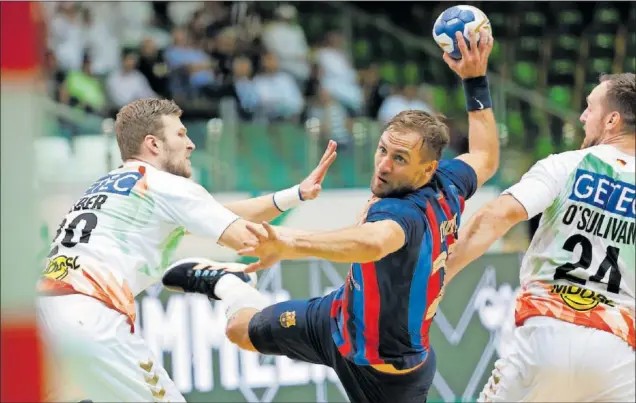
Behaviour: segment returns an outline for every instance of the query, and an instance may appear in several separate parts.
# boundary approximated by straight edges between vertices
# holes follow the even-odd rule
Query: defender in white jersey
[[[487,250],[491,244],[517,223],[543,213],[539,227],[523,260],[521,271],[521,290],[516,303],[516,329],[511,353],[496,362],[494,370],[478,401],[589,402],[632,402],[636,401],[635,342],[636,191],[635,176],[636,81],[633,73],[604,76],[588,98],[588,107],[581,116],[586,136],[581,150],[552,155],[536,163],[521,180],[475,214],[462,228],[456,250],[448,260],[448,276],[452,276]]]
[[[143,99],[124,106],[116,117],[117,138],[124,165],[97,180],[72,207],[62,222],[52,244],[46,268],[39,284],[38,316],[53,358],[50,401],[78,401],[82,399],[115,402],[184,401],[182,396],[135,329],[135,312],[134,297],[161,278],[182,238],[188,233],[209,237],[211,241],[236,249],[242,248],[244,242],[254,238],[246,228],[247,220],[268,221],[301,201],[316,198],[327,170],[336,157],[336,143],[330,143],[318,167],[299,185],[267,196],[221,205],[202,187],[189,179],[191,172],[189,157],[194,148],[180,119],[181,109],[170,100]],[[219,267],[232,268],[233,264],[207,262],[200,267],[205,274]],[[232,274],[247,282],[248,276],[238,272]]]

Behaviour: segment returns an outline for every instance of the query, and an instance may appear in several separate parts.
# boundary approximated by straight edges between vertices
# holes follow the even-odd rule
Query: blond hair
[[[450,138],[448,126],[443,121],[443,116],[435,116],[421,110],[407,110],[400,113],[391,119],[387,125],[385,130],[387,130],[398,133],[403,133],[414,132],[424,139],[421,148],[424,156],[428,159],[440,160],[444,149],[450,143]]]
[[[116,138],[120,150],[122,161],[136,156],[139,152],[142,144],[147,135],[153,135],[163,139],[163,135],[162,130],[164,125],[161,117],[173,115],[179,117],[182,115],[182,111],[174,101],[162,99],[141,99],[132,102],[121,108],[117,115],[115,123]]]

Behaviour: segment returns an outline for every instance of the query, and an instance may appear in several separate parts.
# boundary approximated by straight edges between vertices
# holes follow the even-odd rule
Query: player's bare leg
[[[250,321],[261,310],[253,308],[243,308],[230,317],[226,326],[226,335],[231,342],[243,349],[257,352],[250,339],[248,330]]]
[[[177,261],[167,269],[163,279],[163,285],[173,290],[206,294],[210,299],[221,300],[227,305],[226,315],[228,322],[226,326],[226,335],[231,342],[244,349],[252,351],[257,351],[249,339],[249,324],[253,316],[269,304],[267,298],[253,287],[256,278],[254,274],[246,274],[239,271],[244,265],[229,263],[220,263],[198,258]]]

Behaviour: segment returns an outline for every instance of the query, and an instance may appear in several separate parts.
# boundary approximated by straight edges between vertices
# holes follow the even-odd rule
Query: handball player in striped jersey
[[[254,228],[255,241],[248,241],[240,254],[259,257],[259,261],[248,266],[248,271],[269,267],[278,260],[314,257],[352,264],[344,285],[326,296],[307,300],[293,300],[267,306],[263,295],[234,276],[207,276],[205,282],[195,276],[191,264],[176,265],[163,276],[164,285],[180,288],[187,292],[205,293],[212,298],[222,300],[228,305],[226,333],[230,340],[244,349],[271,355],[280,355],[333,368],[352,402],[425,402],[435,372],[436,360],[434,351],[429,342],[429,329],[438,304],[443,295],[445,262],[456,241],[464,203],[498,169],[499,147],[486,72],[493,39],[489,34],[477,44],[473,35],[469,48],[460,34],[458,39],[462,54],[462,60],[452,60],[445,53],[444,60],[463,79],[469,123],[469,152],[451,160],[441,160],[442,152],[449,142],[448,128],[439,118],[423,111],[411,110],[400,113],[392,119],[381,136],[375,156],[375,170],[371,183],[372,196],[357,226],[329,232],[309,233],[264,224],[267,235]]]

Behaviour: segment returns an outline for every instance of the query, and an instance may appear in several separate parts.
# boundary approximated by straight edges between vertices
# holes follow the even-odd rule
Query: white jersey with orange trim
[[[539,226],[522,263],[521,274],[522,289],[517,301],[516,318],[518,326],[531,317],[542,316],[552,317],[567,322],[613,333],[635,348],[634,327],[635,323],[636,211],[635,157],[624,153],[609,145],[602,145],[553,155],[536,163],[521,181],[504,192],[511,195],[523,205],[530,217],[543,213]]]
[[[112,171],[97,180],[72,207],[63,220],[53,241],[46,268],[39,286],[40,291],[50,295],[73,294],[84,294],[98,299],[108,306],[126,315],[132,325],[135,320],[134,297],[161,279],[164,268],[170,263],[174,253],[186,231],[210,238],[211,243],[215,243],[228,226],[239,218],[213,198],[203,187],[188,179],[159,170],[145,163],[132,162]]]

